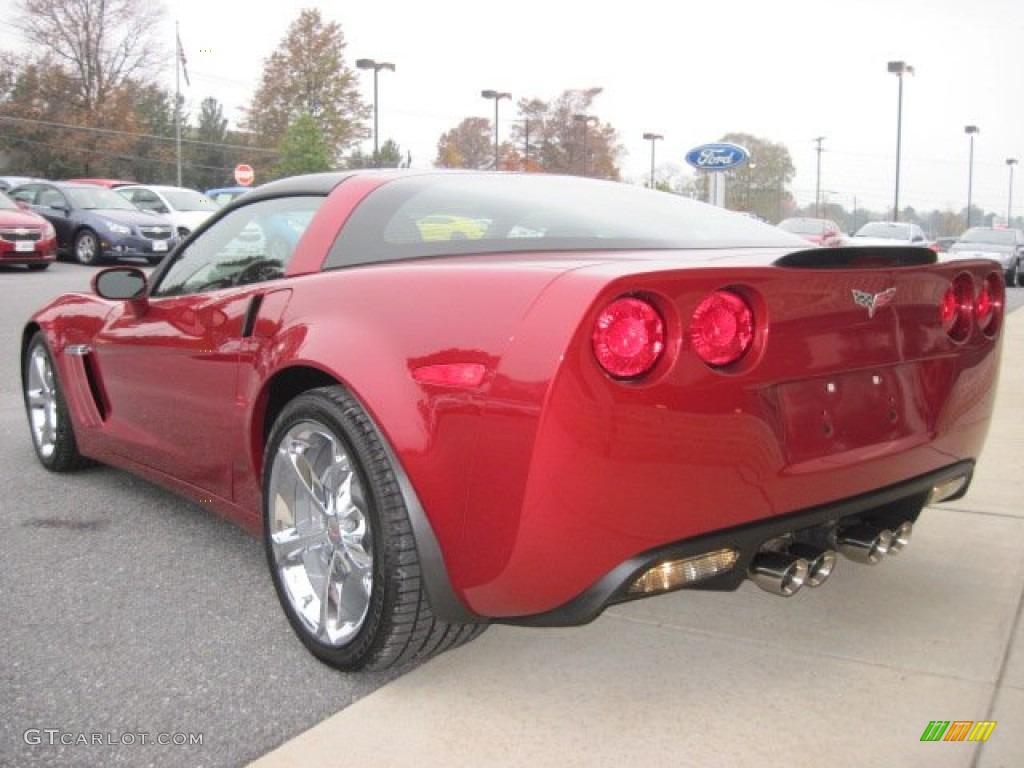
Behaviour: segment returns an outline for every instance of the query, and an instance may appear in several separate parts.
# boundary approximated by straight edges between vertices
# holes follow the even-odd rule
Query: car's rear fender
[[[529,378],[498,379],[488,396],[488,429],[517,444],[499,451],[481,451],[475,465],[465,546],[465,569],[456,581],[466,585],[469,606],[487,615],[550,611],[631,556],[658,546],[848,498],[977,457],[988,428],[998,373],[1000,332],[985,335],[975,328],[963,342],[950,340],[939,322],[939,305],[954,276],[966,271],[978,285],[993,273],[991,262],[859,270],[752,268],[745,270],[711,268],[633,275],[608,281],[582,319],[540,409],[532,413],[504,407],[503,392],[529,386]],[[598,310],[606,303],[621,295],[646,296],[665,308],[667,325],[678,330],[662,363],[648,379],[617,383],[598,368],[589,342]],[[716,372],[698,359],[680,333],[703,296],[722,288],[734,288],[750,299],[761,326],[748,359]],[[827,396],[829,383],[853,396],[853,404],[826,406],[827,418],[785,404]],[[898,292],[889,304],[879,298],[875,313],[857,303],[853,290],[881,297],[894,284]],[[862,404],[878,423],[859,434],[856,413]],[[502,370],[514,371],[516,357],[527,352],[516,344],[506,353]],[[823,431],[831,418],[838,428],[833,437]]]

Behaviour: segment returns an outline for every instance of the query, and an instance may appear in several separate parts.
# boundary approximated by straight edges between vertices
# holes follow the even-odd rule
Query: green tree
[[[325,23],[319,11],[305,8],[288,29],[278,48],[265,62],[260,84],[246,112],[245,127],[253,133],[259,146],[279,146],[295,119],[304,112],[313,118],[321,130],[333,165],[355,143],[369,135],[365,124],[370,110],[360,99],[354,72],[345,64],[344,53],[346,46],[341,26],[335,22]]]
[[[188,186],[203,190],[225,184],[230,177],[232,168],[237,163],[232,163],[231,148],[227,146],[228,140],[227,120],[223,114],[223,107],[217,99],[210,97],[202,100],[195,130],[188,130],[188,138],[184,152],[187,161],[185,165],[183,183]]]
[[[391,168],[408,167],[411,163],[409,158],[403,156],[400,146],[393,139],[389,139],[380,145],[378,154],[371,153],[367,154],[358,149],[347,158],[345,165],[350,169],[375,168]]]
[[[124,129],[137,135],[133,142],[125,147],[126,153],[112,160],[110,167],[114,176],[153,182],[176,183],[176,157],[173,95],[163,88],[155,84],[143,85],[129,81],[117,90],[116,98],[121,104],[119,111],[125,115]],[[187,120],[187,116],[182,115],[183,125]]]
[[[314,117],[308,113],[302,113],[292,123],[280,145],[280,155],[276,170],[280,176],[289,176],[330,170],[332,166],[330,150],[323,132]]]

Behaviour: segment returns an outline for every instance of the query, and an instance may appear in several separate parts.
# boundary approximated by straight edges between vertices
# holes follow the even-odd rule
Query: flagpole
[[[175,57],[175,121],[177,186],[182,186],[182,157],[181,134],[181,107],[180,84],[180,70],[182,53],[178,22],[176,20],[175,25],[176,32],[175,41],[176,48]]]

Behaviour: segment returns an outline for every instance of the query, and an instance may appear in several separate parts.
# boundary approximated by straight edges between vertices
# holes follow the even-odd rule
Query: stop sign
[[[234,170],[234,177],[236,182],[242,186],[248,186],[252,184],[254,180],[254,170],[249,164],[238,164]]]

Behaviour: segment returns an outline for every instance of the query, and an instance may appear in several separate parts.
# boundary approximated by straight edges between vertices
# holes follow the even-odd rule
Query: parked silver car
[[[943,261],[972,258],[987,258],[997,261],[1002,265],[1007,286],[1024,285],[1024,231],[1012,228],[972,227],[964,232],[945,254],[941,257]]]

